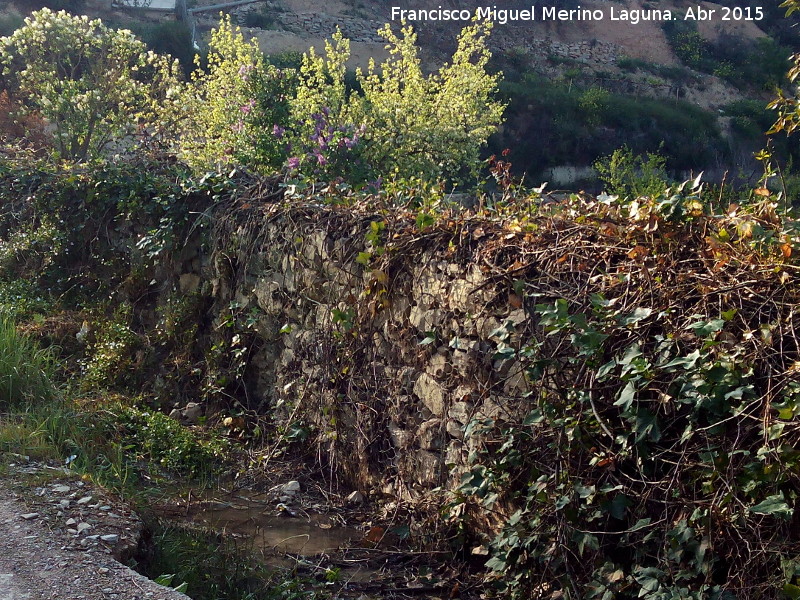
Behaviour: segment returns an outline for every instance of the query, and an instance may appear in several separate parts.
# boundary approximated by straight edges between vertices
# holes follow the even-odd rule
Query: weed
[[[52,399],[56,394],[51,381],[53,366],[52,353],[39,348],[35,342],[17,332],[14,322],[6,315],[0,315],[0,408],[17,407],[29,403]]]

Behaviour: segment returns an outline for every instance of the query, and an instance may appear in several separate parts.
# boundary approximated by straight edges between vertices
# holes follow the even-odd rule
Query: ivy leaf
[[[790,583],[786,583],[783,588],[783,592],[786,596],[792,600],[796,600],[800,599],[800,587]]]
[[[618,321],[620,325],[624,326],[631,325],[635,324],[649,317],[653,313],[652,309],[643,307],[638,307],[631,313],[625,316],[621,317]]]
[[[633,382],[628,382],[625,388],[620,393],[618,399],[614,403],[615,406],[620,406],[625,411],[629,410],[635,398],[636,389]]]
[[[793,513],[793,509],[789,507],[785,500],[783,493],[781,493],[767,497],[761,502],[756,505],[749,508],[750,512],[758,514],[775,515],[781,518],[790,518]]]
[[[543,422],[545,418],[540,409],[537,408],[530,411],[527,416],[523,422],[524,425],[532,425],[537,424]]]
[[[686,328],[693,331],[693,332],[697,337],[704,338],[721,330],[724,326],[726,320],[720,319],[713,319],[706,321],[699,321],[691,324]]]

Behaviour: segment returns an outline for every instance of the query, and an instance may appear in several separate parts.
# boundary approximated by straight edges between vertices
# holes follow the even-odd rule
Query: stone
[[[195,402],[189,402],[186,406],[181,412],[183,419],[189,424],[197,424],[203,412],[203,409],[201,405]]]
[[[81,522],[77,524],[76,529],[78,533],[79,534],[80,534],[89,529],[93,526],[89,524],[84,522]]]
[[[356,490],[350,493],[345,500],[347,505],[358,505],[362,504],[365,500],[364,495],[360,492]]]
[[[285,495],[293,496],[301,491],[301,485],[298,481],[292,480],[281,486],[281,492]]]
[[[77,500],[76,504],[79,505],[85,505],[92,501],[93,496],[85,496]]]
[[[422,423],[417,432],[417,441],[421,449],[434,451],[440,449],[442,445],[442,420],[439,418],[433,418]]]
[[[119,535],[117,534],[106,534],[108,535],[104,535],[100,536],[100,539],[104,542],[112,544],[116,544],[119,540]]]
[[[56,493],[66,493],[71,491],[71,490],[70,486],[66,485],[58,484],[52,486],[52,491]]]
[[[180,410],[176,408],[171,411],[168,416],[173,419],[177,421],[181,420],[182,415]]]
[[[474,409],[472,402],[461,401],[457,401],[452,403],[448,412],[448,416],[462,425],[466,425],[471,419]],[[466,397],[458,392],[463,389],[460,386],[456,391],[455,397]]]
[[[193,273],[185,273],[179,276],[179,288],[181,293],[186,294],[193,294],[199,289],[201,281],[200,277]]]
[[[33,513],[28,513],[22,514],[20,515],[22,519],[27,520],[32,520],[37,518],[40,516],[38,512],[31,512]]]
[[[419,450],[414,453],[414,477],[418,483],[426,486],[438,484],[442,465],[442,461],[438,454],[424,450]]]
[[[66,499],[59,501],[59,503],[60,507],[64,509],[68,508],[70,504],[70,500]]]
[[[446,425],[446,430],[449,435],[454,438],[459,440],[463,439],[464,435],[464,431],[462,427],[458,422],[453,420],[449,420]]]
[[[76,525],[77,521],[73,518],[69,518],[65,523],[67,526],[71,527],[75,525]]]
[[[422,373],[417,379],[413,389],[414,393],[423,403],[434,416],[440,417],[444,414],[445,406],[445,391],[438,382],[426,373]]]
[[[401,428],[394,423],[389,423],[388,428],[389,433],[393,446],[400,449],[408,448],[412,435],[406,430]]]

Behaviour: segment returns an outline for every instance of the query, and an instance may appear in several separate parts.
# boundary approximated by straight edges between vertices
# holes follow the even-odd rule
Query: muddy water
[[[237,537],[245,538],[257,549],[266,552],[290,553],[311,556],[347,547],[350,543],[363,537],[362,533],[355,529],[338,525],[330,516],[306,512],[301,509],[291,508],[287,511],[277,507],[274,503],[266,503],[242,495],[191,502],[178,510],[172,509],[167,516],[172,520],[178,520]]]

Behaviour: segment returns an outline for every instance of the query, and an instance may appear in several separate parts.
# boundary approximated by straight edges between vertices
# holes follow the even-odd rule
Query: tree
[[[0,39],[0,61],[4,85],[9,94],[22,102],[25,113],[38,113],[48,122],[54,133],[55,151],[60,158],[80,161],[99,156],[112,140],[119,142],[139,131],[150,131],[171,102],[177,88],[178,63],[153,53],[129,31],[109,29],[99,20],[90,20],[85,16],[78,17],[44,8],[31,14],[22,27],[9,36]]]
[[[486,68],[491,55],[486,45],[492,23],[482,22],[465,27],[459,36],[457,49],[450,64],[445,64],[435,73],[425,76],[421,69],[415,34],[410,26],[404,25],[398,37],[387,24],[380,32],[387,39],[390,56],[378,70],[372,61],[366,75],[359,71],[358,80],[363,90],[363,96],[357,99],[365,126],[365,157],[381,175],[396,174],[400,177],[420,177],[424,179],[457,181],[475,174],[479,164],[479,151],[501,123],[505,106],[494,98],[501,74],[489,74]]]
[[[769,134],[784,131],[789,135],[800,129],[800,53],[791,56],[794,63],[787,75],[791,83],[795,86],[792,95],[786,96],[783,91],[778,91],[778,97],[767,106],[778,111],[778,117]],[[787,8],[787,17],[796,11],[800,11],[800,0],[787,0],[780,5]]]

